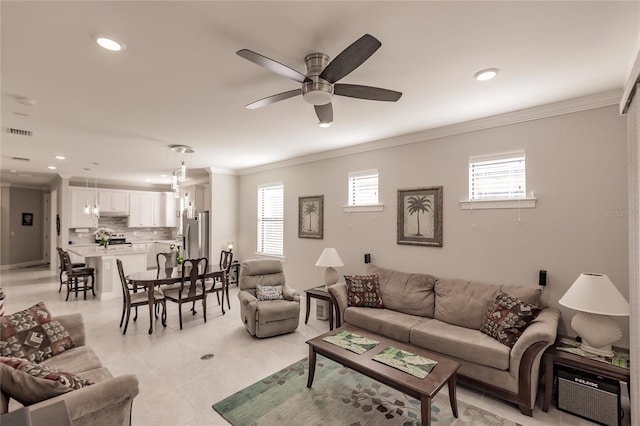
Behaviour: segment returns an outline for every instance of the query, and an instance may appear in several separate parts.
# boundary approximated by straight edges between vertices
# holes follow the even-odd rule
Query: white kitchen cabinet
[[[161,215],[160,222],[160,226],[165,227],[174,228],[178,226],[178,199],[176,199],[173,192],[163,192],[162,202],[160,206]]]
[[[99,197],[101,212],[106,213],[129,213],[129,191],[104,190],[99,190]]]
[[[155,222],[154,211],[154,204],[155,202],[154,193],[133,191],[129,193],[129,212],[128,227],[153,227]]]
[[[79,188],[70,188],[71,199],[70,220],[69,228],[97,228],[98,224],[98,220],[96,216],[91,213],[89,214],[85,214],[85,205],[88,203],[92,208],[96,200],[96,194],[95,190]]]
[[[166,227],[175,228],[177,225],[177,200],[172,192],[161,193],[159,192],[151,192],[131,191],[129,194],[129,227]]]

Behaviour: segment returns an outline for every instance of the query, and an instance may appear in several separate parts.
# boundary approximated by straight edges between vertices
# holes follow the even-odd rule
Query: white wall
[[[210,262],[217,262],[217,257],[221,250],[227,250],[228,246],[228,242],[237,240],[238,219],[238,176],[234,175],[216,173],[212,173],[210,178],[211,196],[211,253]]]
[[[624,296],[628,299],[628,275],[626,125],[615,106],[611,106],[426,141],[244,175],[240,177],[239,198],[239,259],[254,258],[256,239],[257,184],[283,181],[285,190],[285,270],[288,284],[300,291],[321,284],[321,268],[313,266],[324,247],[336,247],[346,265],[339,274],[364,273],[363,253],[371,253],[372,261],[378,265],[405,271],[491,282],[537,285],[538,269],[548,270],[548,284],[543,298],[549,305],[559,307],[557,301],[582,271],[607,273]],[[524,148],[527,158],[527,192],[534,191],[538,200],[536,209],[468,211],[459,209],[459,201],[468,197],[468,156],[497,153]],[[442,248],[396,245],[396,198],[398,189],[438,185],[444,186],[444,243]],[[380,176],[380,201],[385,204],[383,213],[344,213],[341,207],[347,203],[347,175],[350,171],[378,168]],[[297,239],[297,197],[324,193],[324,240]],[[562,307],[563,316],[560,331],[565,334],[573,312]],[[620,320],[625,336],[621,346],[628,346],[628,317]]]

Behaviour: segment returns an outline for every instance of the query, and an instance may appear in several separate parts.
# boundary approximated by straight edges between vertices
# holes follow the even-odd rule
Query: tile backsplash
[[[161,228],[157,227],[151,228],[129,228],[127,225],[127,217],[100,217],[98,223],[99,227],[111,228],[116,232],[125,234],[125,238],[129,242],[156,240],[166,240],[175,239],[177,230],[174,228]],[[94,233],[96,229],[90,228],[88,233],[76,233],[75,229],[71,229],[69,234],[70,244],[94,244],[95,240]]]

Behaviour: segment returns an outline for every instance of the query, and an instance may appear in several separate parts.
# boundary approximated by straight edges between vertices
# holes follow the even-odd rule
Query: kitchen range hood
[[[99,216],[108,217],[127,217],[129,216],[129,212],[127,211],[101,211]]]

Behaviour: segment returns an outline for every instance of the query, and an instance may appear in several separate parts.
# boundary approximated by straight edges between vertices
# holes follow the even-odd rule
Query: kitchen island
[[[122,289],[116,263],[116,259],[122,260],[125,275],[137,272],[146,271],[147,267],[146,249],[135,246],[131,247],[123,245],[118,246],[114,245],[107,248],[94,246],[90,247],[69,247],[68,252],[84,259],[87,266],[95,269],[95,290],[96,294],[100,300],[105,300],[117,298],[122,296]]]

